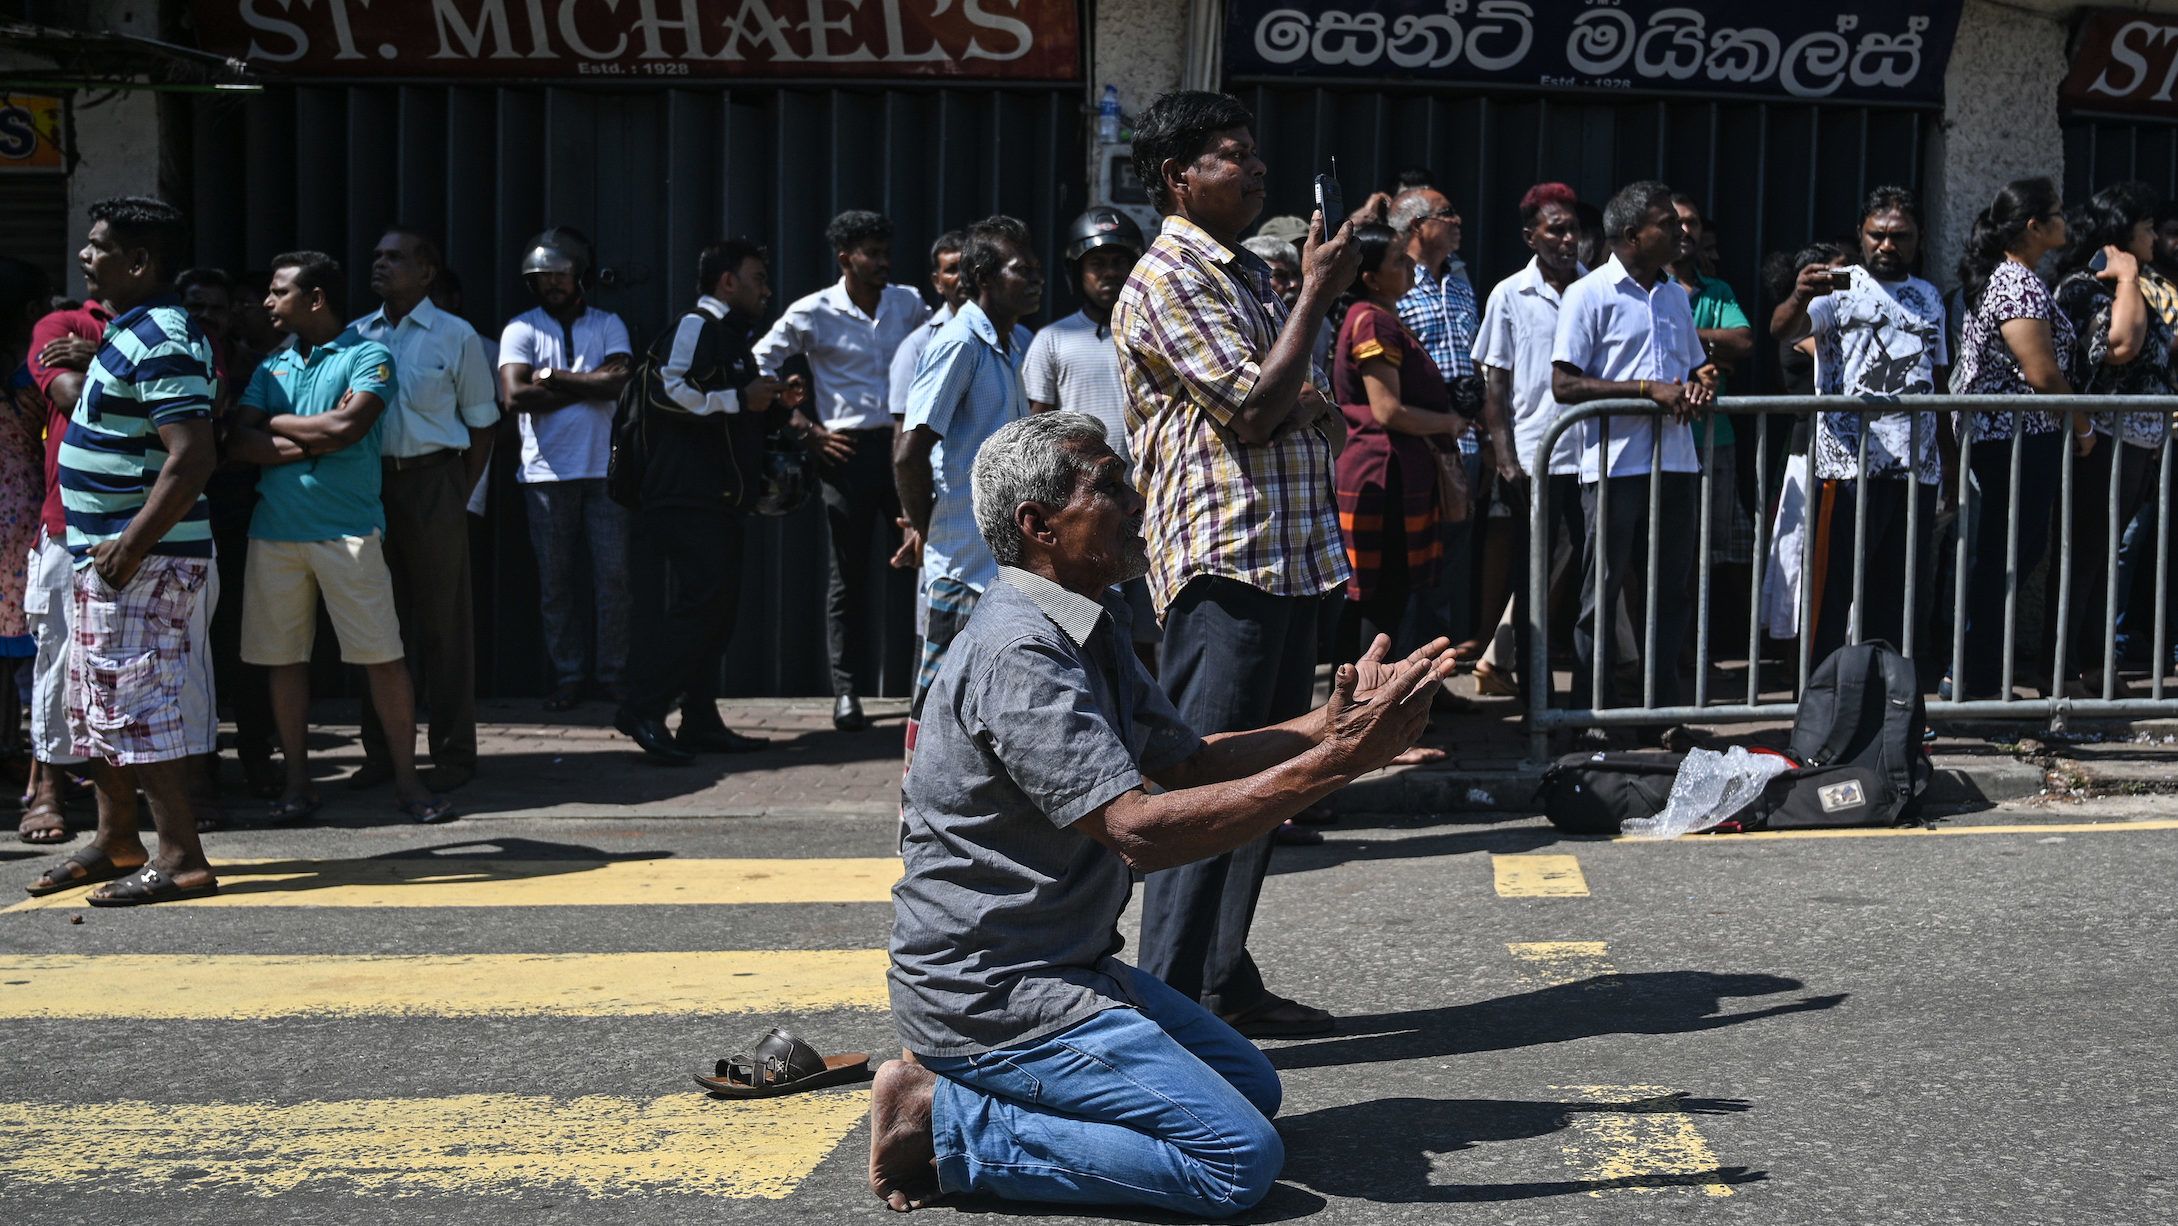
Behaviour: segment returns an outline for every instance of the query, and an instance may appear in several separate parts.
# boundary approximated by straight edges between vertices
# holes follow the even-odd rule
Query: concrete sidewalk
[[[831,729],[829,698],[728,700],[721,711],[734,730],[771,739],[771,748],[751,755],[701,757],[690,766],[656,765],[610,726],[610,706],[596,702],[564,714],[546,713],[534,699],[489,700],[480,705],[481,764],[475,781],[454,794],[463,817],[889,817],[897,811],[905,700],[867,700],[872,727],[849,735]],[[1994,740],[1947,736],[1932,747],[1938,773],[1928,804],[1933,813],[1970,811],[1990,803],[2048,795],[2057,798],[2178,791],[2178,728],[2142,724],[2123,734],[2080,733],[2061,741],[2045,733],[1991,731]],[[1443,763],[1381,771],[1334,795],[1329,807],[1344,815],[1408,816],[1531,811],[1537,773],[1525,764],[1526,740],[1511,700],[1477,699],[1470,713],[1439,716],[1423,743],[1447,749]],[[352,793],[340,782],[362,762],[353,703],[326,702],[318,710],[311,749],[328,820],[344,825],[401,825],[388,788]],[[1779,725],[1717,728],[1718,744],[1783,744],[1789,728]],[[246,821],[259,803],[243,795],[230,759],[224,799],[235,817]]]

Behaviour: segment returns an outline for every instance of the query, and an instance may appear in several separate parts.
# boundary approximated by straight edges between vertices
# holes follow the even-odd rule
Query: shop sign
[[[311,78],[415,77],[641,81],[692,78],[940,77],[1069,80],[1080,78],[1079,0],[194,0],[200,45],[269,74]]]
[[[21,172],[57,172],[65,169],[62,141],[62,103],[59,97],[0,92],[0,173]]]
[[[1336,5],[1299,0],[1228,0],[1225,61],[1232,75],[1396,79],[1556,88],[1779,96],[1811,100],[1939,102],[1962,0],[1769,0],[1759,5],[1732,0],[1337,0]]]
[[[2174,101],[2174,89],[2178,89],[2178,17],[2163,17],[2132,10],[2098,10],[2087,15],[2076,38],[2070,71],[2060,89],[2060,104],[2069,110],[2139,113],[2178,117],[2178,101]]]

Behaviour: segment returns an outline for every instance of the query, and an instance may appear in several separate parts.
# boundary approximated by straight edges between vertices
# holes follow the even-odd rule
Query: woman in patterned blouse
[[[2055,301],[2076,334],[2075,370],[2081,391],[2088,394],[2170,396],[2170,327],[2143,298],[2140,275],[2153,258],[2159,196],[2144,183],[2130,182],[2103,188],[2084,207],[2075,239],[2059,263]],[[2113,536],[2149,502],[2160,472],[2160,448],[2168,429],[2167,416],[2157,412],[2098,415],[2093,426],[2102,444],[2076,467],[2073,499],[2074,539],[2066,687],[2072,697],[2101,697],[2104,691],[2103,660],[2109,624],[2105,601]],[[2114,677],[2107,679],[2112,696],[2124,697],[2123,683]],[[2097,252],[2106,258],[2099,272],[2089,264]],[[2112,480],[2117,501],[2115,526],[2111,518]],[[2117,607],[2124,608],[2128,593],[2120,588]]]
[[[2042,259],[2067,244],[2066,213],[2054,183],[2046,177],[2010,181],[1978,216],[1958,270],[1966,311],[1951,387],[1953,394],[2070,394],[2075,347],[2073,327],[2034,270]],[[1993,697],[2001,684],[2008,588],[2013,449],[2020,450],[2015,573],[2027,575],[2039,564],[2047,545],[2059,486],[2066,424],[2053,414],[2024,408],[1957,415],[1961,439],[1972,445],[1968,461],[1978,489],[1973,550],[1969,558],[1964,660],[1953,665],[1959,697]],[[2073,415],[2069,427],[2081,457],[2092,453],[2096,440],[2086,415]]]

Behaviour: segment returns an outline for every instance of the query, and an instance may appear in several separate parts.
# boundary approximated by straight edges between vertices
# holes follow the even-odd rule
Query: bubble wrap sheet
[[[1723,753],[1697,749],[1686,754],[1663,811],[1653,817],[1628,819],[1621,823],[1622,836],[1643,839],[1668,839],[1712,828],[1726,820],[1759,795],[1768,780],[1792,768],[1786,759],[1772,754],[1752,754],[1740,746]]]

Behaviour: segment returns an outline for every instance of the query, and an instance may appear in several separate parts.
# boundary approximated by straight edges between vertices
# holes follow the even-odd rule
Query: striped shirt
[[[110,323],[85,378],[84,388],[59,452],[59,478],[68,528],[68,547],[80,568],[96,544],[120,537],[144,506],[167,457],[157,433],[160,427],[210,419],[218,385],[211,345],[174,295],[167,292],[118,316]],[[148,552],[153,555],[210,557],[213,553],[208,504],[200,489],[191,508]]]
[[[1179,216],[1171,216],[1128,280],[1111,319],[1127,401],[1126,420],[1139,485],[1148,501],[1145,526],[1151,561],[1150,591],[1159,616],[1196,575],[1221,575],[1279,596],[1315,596],[1346,582],[1349,572],[1337,519],[1330,444],[1317,428],[1285,429],[1263,446],[1244,444],[1230,424],[1255,389],[1262,364],[1286,321],[1286,310],[1271,286],[1268,266],[1250,252],[1232,250]]]
[[[1476,297],[1463,263],[1453,256],[1445,265],[1442,275],[1416,264],[1413,287],[1397,304],[1399,315],[1439,367],[1447,382],[1475,374],[1473,351],[1481,323]],[[1480,429],[1469,429],[1458,435],[1457,445],[1462,454],[1472,456],[1480,453]]]

